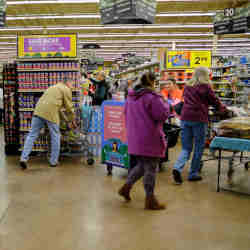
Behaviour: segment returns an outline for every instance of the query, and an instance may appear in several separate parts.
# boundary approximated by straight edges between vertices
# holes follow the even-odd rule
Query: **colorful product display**
[[[73,81],[72,101],[76,112],[77,122],[79,125],[80,121],[80,76],[78,71],[77,73],[77,69],[79,69],[79,64],[76,60],[68,61],[64,61],[52,62],[48,59],[47,61],[39,62],[24,62],[20,61],[17,65],[18,69],[18,90],[19,94],[18,98],[19,108],[19,118],[20,124],[19,128],[20,136],[20,149],[22,149],[27,134],[31,127],[32,115],[36,104],[44,91],[49,87],[54,85],[63,80],[64,77],[67,77]],[[36,151],[48,151],[48,144],[50,140],[49,138],[48,131],[45,133],[41,134],[35,143],[33,150]]]
[[[41,62],[38,62],[34,63],[18,63],[17,65],[17,69],[20,70],[41,70],[79,70],[79,64],[76,62]]]
[[[34,89],[38,90],[41,89],[43,90],[58,83],[58,82],[63,80],[64,77],[67,77],[73,80],[73,88],[78,89],[80,88],[79,73],[77,72],[34,72],[24,72],[19,72],[18,74],[18,78],[19,90],[26,89]]]

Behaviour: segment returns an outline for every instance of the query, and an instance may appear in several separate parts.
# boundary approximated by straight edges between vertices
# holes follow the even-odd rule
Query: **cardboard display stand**
[[[115,166],[128,169],[129,165],[129,159],[127,141],[127,137],[125,123],[124,102],[110,101],[105,101],[102,105],[102,146],[101,159],[102,163],[107,165],[110,174],[113,166]]]

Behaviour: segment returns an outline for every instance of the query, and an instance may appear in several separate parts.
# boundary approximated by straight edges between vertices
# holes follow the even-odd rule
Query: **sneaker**
[[[201,181],[202,179],[202,177],[200,176],[194,176],[190,178],[188,178],[188,181]]]
[[[26,170],[27,168],[27,163],[24,161],[20,161],[20,166],[22,170]]]
[[[50,164],[50,167],[57,167],[59,165],[57,164]]]
[[[183,181],[182,180],[181,173],[178,171],[174,169],[173,171],[173,175],[174,179],[176,185],[181,185]]]

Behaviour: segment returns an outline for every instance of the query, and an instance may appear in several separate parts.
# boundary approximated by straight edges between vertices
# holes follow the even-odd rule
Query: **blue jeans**
[[[21,161],[28,161],[30,153],[31,153],[35,140],[37,139],[40,133],[40,130],[47,124],[48,127],[50,132],[51,142],[51,153],[50,160],[49,160],[51,165],[56,165],[58,162],[58,160],[60,152],[60,130],[58,125],[42,118],[37,116],[33,116],[32,118],[31,129],[29,133],[26,138],[24,145],[24,148],[21,155]]]
[[[182,130],[181,132],[182,150],[173,168],[181,173],[184,167],[186,162],[190,159],[190,155],[193,149],[193,141],[195,146],[195,147],[188,178],[192,178],[195,176],[197,176],[200,168],[200,163],[202,156],[204,148],[207,128],[207,123],[198,122],[186,121],[181,121],[181,126]]]

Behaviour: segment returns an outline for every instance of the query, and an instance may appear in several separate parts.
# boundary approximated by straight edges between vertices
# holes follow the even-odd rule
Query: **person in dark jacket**
[[[155,77],[153,73],[146,73],[142,76],[140,88],[137,86],[136,90],[129,90],[128,96],[125,105],[125,114],[127,134],[128,144],[128,154],[136,156],[137,166],[130,171],[125,185],[119,190],[119,194],[124,197],[126,201],[130,201],[130,191],[132,187],[140,178],[144,176],[144,187],[146,195],[145,205],[145,209],[156,210],[165,209],[165,206],[158,202],[154,194],[154,190],[156,177],[157,167],[159,163],[159,158],[164,157],[165,155],[166,146],[165,135],[163,131],[163,124],[167,119],[170,113],[170,107],[163,99],[161,95],[157,94],[154,89]]]
[[[96,89],[93,102],[93,105],[101,106],[103,102],[109,98],[109,86],[107,82],[106,81],[105,77],[105,73],[101,71],[97,74],[96,80],[92,78],[90,78],[90,80],[94,85]]]
[[[226,108],[215,95],[210,85],[209,72],[207,68],[203,67],[198,67],[195,71],[192,79],[186,87],[185,87],[183,95],[184,103],[181,113],[181,126],[182,130],[181,132],[182,150],[174,166],[173,173],[173,177],[176,184],[182,184],[183,180],[182,179],[181,173],[186,163],[189,159],[192,152],[194,145],[194,152],[189,172],[188,181],[199,181],[203,179],[199,174],[200,167],[200,163],[202,156],[204,148],[206,136],[208,121],[208,107],[213,106],[217,109],[221,111],[227,111]]]

